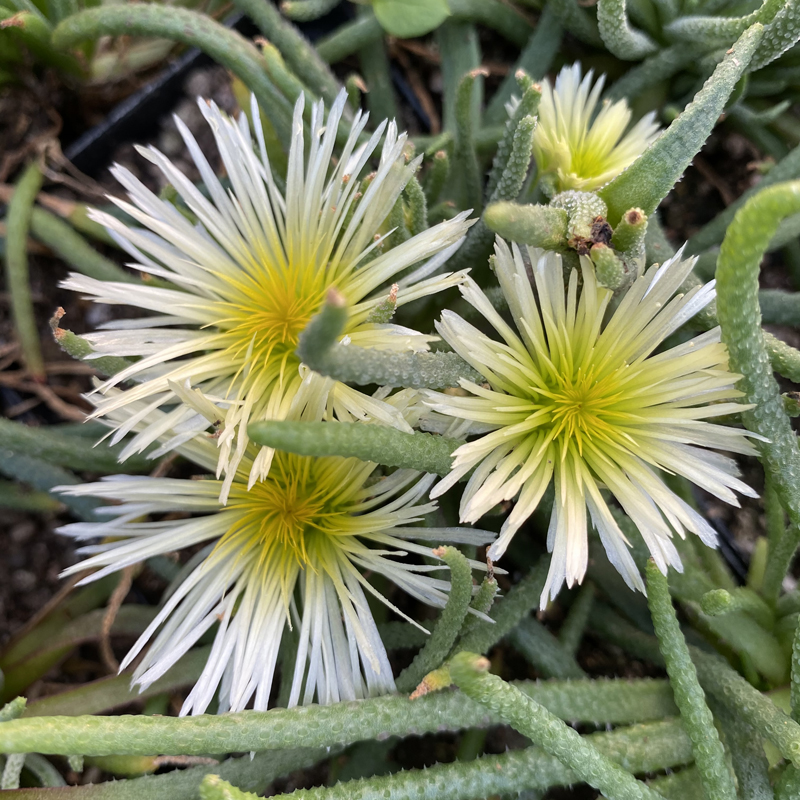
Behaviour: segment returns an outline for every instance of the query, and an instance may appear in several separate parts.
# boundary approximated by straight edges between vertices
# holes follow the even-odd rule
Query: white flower
[[[144,689],[160,677],[208,632],[217,626],[208,660],[180,713],[203,713],[219,690],[220,711],[244,709],[252,699],[254,709],[266,710],[282,640],[287,626],[296,631],[297,647],[289,704],[349,700],[394,691],[394,682],[386,653],[367,602],[369,593],[405,617],[366,580],[364,573],[381,574],[420,601],[439,607],[445,605],[449,582],[430,576],[439,567],[410,563],[402,558],[409,553],[431,556],[433,551],[412,541],[486,543],[492,534],[460,528],[423,528],[415,525],[436,506],[423,500],[434,478],[404,469],[375,481],[375,465],[354,459],[301,457],[277,452],[268,477],[248,490],[247,475],[252,446],[232,484],[226,506],[219,503],[220,481],[114,476],[89,485],[61,487],[62,492],[119,501],[99,510],[105,521],[73,523],[60,531],[77,539],[101,539],[79,550],[90,557],[65,571],[65,575],[96,568],[84,583],[160,554],[203,545],[168,592],[163,607],[121,663],[123,670],[151,643],[134,673],[134,682]],[[179,450],[207,470],[216,461],[213,444],[195,439]]]
[[[534,511],[551,481],[556,488],[547,544],[553,556],[541,603],[556,594],[565,578],[569,586],[582,579],[587,565],[587,509],[611,560],[631,587],[645,588],[608,505],[607,490],[636,524],[661,571],[681,563],[670,537],[690,530],[711,546],[717,541],[713,528],[665,484],[658,470],[681,475],[729,504],[739,505],[732,490],[754,497],[753,491],[739,479],[735,462],[714,450],[754,455],[747,431],[705,421],[710,418],[743,410],[734,385],[741,376],[731,373],[718,328],[662,352],[655,352],[662,342],[714,298],[714,283],[675,295],[695,263],[678,255],[636,280],[606,322],[612,292],[598,285],[590,260],[581,258],[582,289],[577,270],[572,271],[565,289],[561,257],[528,247],[535,293],[520,248],[496,241],[496,273],[516,325],[516,332],[505,322],[478,287],[471,281],[460,288],[464,296],[496,330],[501,340],[492,339],[450,311],[444,311],[438,329],[443,338],[486,379],[489,387],[461,381],[469,397],[427,392],[428,403],[435,412],[469,421],[488,433],[456,449],[453,471],[431,493],[438,496],[475,468],[463,494],[460,511],[462,521],[474,522],[500,501],[517,500],[488,556],[500,558],[514,534]]]
[[[132,266],[168,284],[157,285],[105,282],[74,273],[64,284],[102,303],[132,305],[150,312],[145,318],[116,320],[86,337],[98,355],[136,356],[139,360],[101,387],[102,392],[131,379],[136,385],[97,404],[97,417],[139,400],[146,399],[150,408],[173,408],[165,426],[192,434],[211,425],[219,428],[217,477],[224,473],[223,500],[248,446],[247,423],[263,419],[309,419],[374,420],[410,431],[397,410],[352,388],[307,372],[294,353],[299,333],[322,305],[328,289],[335,286],[352,309],[345,334],[354,345],[390,350],[425,350],[431,338],[395,325],[369,322],[370,312],[386,298],[393,276],[426,259],[434,258],[400,281],[399,306],[458,283],[463,274],[431,276],[458,246],[468,228],[467,213],[429,229],[383,253],[385,220],[421,160],[405,161],[406,134],[398,135],[395,124],[383,122],[365,144],[359,144],[367,119],[358,113],[337,161],[334,147],[346,96],[342,93],[326,118],[321,102],[312,108],[310,141],[305,141],[302,95],[295,106],[286,188],[282,191],[270,168],[258,111],[253,100],[255,149],[246,115],[233,122],[213,104],[201,101],[200,108],[212,130],[231,186],[225,187],[214,174],[193,136],[179,119],[175,122],[204,181],[207,198],[162,154],[153,148],[139,150],[161,171],[196,219],[193,223],[172,204],[156,196],[119,165],[113,171],[133,202],[113,201],[142,227],[130,227],[107,213],[92,214],[136,260]],[[152,427],[139,433],[122,456],[142,451],[165,433]],[[273,452],[265,447],[253,461],[249,485],[267,475]],[[383,137],[378,170],[362,180],[368,162]]]
[[[646,150],[659,134],[654,113],[647,114],[626,133],[631,119],[631,112],[625,100],[614,102],[604,101],[595,116],[595,111],[604,86],[605,76],[601,76],[592,88],[593,74],[591,70],[581,79],[581,65],[577,63],[562,69],[556,79],[555,90],[546,79],[542,85],[542,96],[538,113],[538,122],[534,135],[534,155],[541,175],[551,182],[556,193],[571,189],[587,191],[599,189],[623,171]]]

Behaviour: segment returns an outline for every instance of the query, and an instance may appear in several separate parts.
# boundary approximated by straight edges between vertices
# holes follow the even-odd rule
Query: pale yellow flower
[[[660,134],[652,112],[647,114],[629,130],[631,112],[625,99],[612,103],[604,100],[596,112],[606,77],[601,75],[592,88],[593,70],[581,79],[581,65],[577,63],[569,67],[564,67],[556,78],[555,88],[546,79],[542,85],[542,95],[534,138],[534,154],[541,177],[556,192],[571,190],[594,191],[603,186],[627,168]]]
[[[371,321],[371,312],[384,301],[396,275],[418,265],[399,280],[398,306],[459,283],[462,274],[442,274],[439,269],[460,244],[470,224],[466,211],[382,253],[385,221],[420,160],[406,161],[406,134],[399,134],[394,123],[383,122],[365,144],[359,144],[368,119],[358,113],[342,150],[334,147],[347,95],[341,94],[326,117],[321,102],[313,107],[309,138],[304,135],[303,96],[296,103],[285,190],[271,171],[256,103],[252,103],[253,133],[244,114],[236,122],[205,100],[198,103],[212,130],[231,186],[222,186],[186,125],[175,120],[206,187],[208,198],[161,153],[152,148],[140,151],[159,168],[197,220],[190,220],[171,203],[155,195],[122,166],[113,172],[129,193],[131,202],[115,201],[140,227],[128,226],[114,216],[98,212],[94,215],[134,258],[134,267],[166,282],[166,286],[107,282],[74,273],[64,284],[100,303],[135,306],[151,313],[143,318],[115,320],[86,337],[97,354],[136,357],[136,362],[101,386],[101,394],[130,380],[133,386],[97,402],[96,416],[105,416],[140,399],[172,413],[162,424],[140,431],[123,451],[123,457],[143,451],[171,431],[174,435],[166,450],[213,426],[219,448],[217,475],[224,474],[223,499],[248,446],[247,424],[263,419],[310,419],[369,420],[411,431],[401,414],[381,400],[307,370],[295,354],[299,335],[333,286],[344,296],[351,310],[345,334],[354,345],[395,351],[426,350],[431,338],[401,326]],[[250,485],[267,475],[274,451],[263,447],[251,463]],[[365,183],[371,157],[380,152],[379,165]],[[134,419],[121,423],[114,438],[119,439],[133,426]]]
[[[755,493],[739,479],[735,462],[718,451],[756,455],[745,430],[706,421],[742,410],[735,384],[741,376],[731,372],[718,328],[659,353],[659,345],[714,298],[714,283],[675,295],[695,263],[678,255],[636,280],[607,320],[612,292],[598,284],[589,258],[581,258],[581,276],[573,269],[566,288],[560,255],[528,248],[533,287],[520,249],[497,240],[496,272],[517,329],[508,325],[477,286],[471,280],[460,288],[465,298],[487,319],[500,338],[491,338],[448,310],[436,328],[453,349],[484,377],[488,386],[461,380],[468,397],[427,391],[426,399],[434,415],[446,415],[471,424],[482,435],[457,448],[452,472],[431,493],[436,497],[473,471],[461,498],[460,520],[474,523],[500,502],[516,501],[488,555],[499,559],[514,535],[535,510],[549,485],[554,484],[555,494],[547,544],[553,555],[542,604],[566,582],[570,586],[583,579],[588,559],[587,527],[590,517],[613,563],[631,587],[644,588],[626,539],[609,509],[613,496],[636,525],[662,572],[670,565],[680,569],[680,557],[670,538],[691,531],[713,546],[717,535],[707,521],[666,485],[660,471],[682,476],[729,504],[739,505],[733,490],[752,497]]]

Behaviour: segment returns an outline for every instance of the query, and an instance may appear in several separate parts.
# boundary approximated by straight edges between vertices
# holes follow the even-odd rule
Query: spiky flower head
[[[592,86],[594,73],[591,69],[583,78],[580,63],[561,69],[553,87],[547,79],[542,83],[542,96],[538,113],[538,122],[534,135],[534,154],[540,175],[555,193],[573,189],[592,191],[600,188],[626,169],[659,135],[654,113],[647,114],[628,131],[632,113],[624,99],[613,103],[605,99],[597,110],[605,81],[602,75]]]
[[[302,94],[295,107],[285,191],[271,169],[257,105],[252,103],[254,145],[246,115],[232,121],[212,103],[198,102],[213,132],[229,183],[226,187],[215,175],[194,137],[178,118],[176,124],[209,193],[205,195],[155,148],[140,149],[175,189],[184,209],[156,196],[123,167],[116,166],[113,173],[129,193],[131,202],[113,201],[142,227],[131,227],[105,212],[93,215],[136,260],[132,266],[168,284],[112,283],[74,274],[64,284],[98,302],[135,306],[151,313],[140,319],[114,320],[87,337],[97,354],[137,357],[137,361],[101,387],[102,392],[130,380],[136,385],[97,404],[98,417],[140,399],[174,411],[166,423],[181,441],[214,424],[219,448],[217,475],[226,474],[223,498],[248,447],[247,422],[265,419],[371,419],[410,430],[395,409],[356,390],[308,372],[295,355],[298,335],[323,304],[327,291],[334,286],[352,309],[344,335],[356,345],[387,350],[425,350],[430,339],[406,328],[371,319],[370,314],[385,301],[394,275],[430,259],[398,281],[397,306],[456,284],[462,275],[433,275],[458,245],[469,225],[466,212],[387,250],[385,222],[402,191],[417,169],[420,159],[406,160],[406,134],[399,135],[394,123],[383,122],[364,144],[359,144],[368,118],[358,113],[338,156],[335,147],[347,96],[342,92],[326,118],[321,102],[312,108],[309,141],[305,138]],[[139,433],[122,455],[141,452],[165,432],[154,428]],[[268,473],[273,451],[263,448],[252,464],[251,484]],[[382,138],[379,166],[372,174],[363,175]]]
[[[680,568],[680,557],[670,538],[690,530],[711,546],[717,541],[713,528],[665,484],[660,471],[684,477],[728,503],[739,505],[733,490],[754,497],[752,490],[739,479],[735,462],[715,450],[752,455],[755,451],[743,430],[706,421],[742,410],[734,384],[741,376],[731,373],[718,328],[658,353],[662,342],[714,298],[713,283],[675,295],[693,267],[694,259],[682,260],[680,254],[660,266],[654,265],[630,287],[606,322],[612,292],[598,284],[589,258],[581,257],[580,272],[571,270],[566,288],[560,255],[530,248],[524,253],[498,239],[496,246],[496,273],[518,330],[508,325],[473,281],[461,287],[462,294],[496,330],[499,340],[482,333],[453,312],[444,311],[438,329],[445,340],[486,379],[488,386],[462,381],[467,397],[428,392],[427,400],[434,412],[468,421],[487,433],[457,448],[452,472],[431,493],[436,497],[474,469],[461,498],[461,521],[474,522],[499,502],[517,500],[488,556],[498,559],[552,482],[555,490],[547,542],[553,558],[541,602],[555,596],[565,579],[570,587],[582,579],[588,562],[587,510],[611,560],[631,588],[644,589],[626,540],[609,507],[610,494],[634,522],[660,569]]]
[[[198,549],[169,591],[162,608],[121,663],[123,670],[150,644],[134,672],[134,682],[144,689],[160,677],[208,632],[216,629],[204,670],[183,705],[182,714],[205,712],[218,690],[220,711],[244,709],[252,699],[254,709],[266,710],[284,634],[293,627],[298,650],[292,672],[281,679],[291,681],[289,705],[356,699],[395,690],[391,669],[367,600],[368,594],[398,611],[367,579],[364,573],[382,575],[419,600],[439,608],[445,605],[449,583],[430,574],[439,568],[402,559],[410,553],[432,556],[432,550],[414,541],[480,543],[492,535],[473,530],[421,528],[416,525],[436,504],[424,500],[433,479],[407,469],[379,478],[375,465],[355,459],[302,457],[277,452],[268,477],[248,490],[247,477],[251,446],[231,487],[225,507],[219,501],[220,481],[114,476],[97,483],[60,488],[66,493],[117,501],[103,509],[104,521],[67,524],[60,532],[78,539],[101,540],[78,551],[90,557],[65,571],[66,575],[94,568],[85,583],[152,557],[189,548]],[[214,446],[197,438],[178,450],[206,470],[216,461]]]

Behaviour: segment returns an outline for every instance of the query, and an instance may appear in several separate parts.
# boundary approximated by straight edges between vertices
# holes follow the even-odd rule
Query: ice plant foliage
[[[381,574],[418,600],[440,608],[445,605],[449,583],[430,574],[442,568],[403,560],[410,553],[432,556],[432,549],[413,540],[479,544],[488,542],[492,534],[463,528],[422,528],[415,525],[437,505],[424,499],[434,478],[406,469],[380,478],[373,463],[335,457],[317,459],[277,453],[268,477],[247,489],[250,448],[230,489],[227,505],[220,504],[220,481],[120,476],[80,486],[61,487],[64,492],[119,502],[102,510],[105,521],[67,524],[60,532],[78,539],[103,539],[80,550],[90,557],[67,570],[67,574],[95,568],[87,582],[151,557],[188,548],[201,548],[172,587],[159,613],[130,651],[120,667],[125,669],[151,642],[134,674],[134,682],[144,688],[159,678],[216,625],[212,649],[202,674],[184,703],[182,713],[204,713],[219,689],[219,711],[244,709],[252,699],[255,709],[266,710],[279,653],[287,628],[293,628],[297,649],[289,705],[338,702],[394,691],[392,672],[366,597],[369,593],[394,610],[390,601],[369,584],[363,573]],[[180,451],[208,470],[216,462],[213,444],[196,440]]]
[[[625,99],[615,102],[603,101],[597,111],[606,76],[602,76],[593,84],[593,70],[583,77],[580,63],[561,69],[553,88],[548,80],[543,81],[538,123],[534,136],[534,154],[542,179],[556,192],[573,189],[588,191],[599,189],[627,168],[657,138],[659,131],[654,112],[647,114],[629,130],[631,112]]]
[[[398,135],[395,123],[381,123],[365,144],[358,144],[367,124],[367,115],[357,114],[342,152],[333,149],[347,96],[342,92],[326,118],[321,102],[312,109],[309,140],[304,133],[302,94],[295,105],[292,140],[285,183],[272,174],[255,99],[252,105],[253,133],[244,113],[234,122],[208,101],[198,103],[213,133],[230,185],[222,185],[184,123],[175,121],[208,191],[206,198],[163,154],[153,148],[141,150],[174,188],[190,214],[153,194],[126,169],[118,165],[113,171],[132,201],[114,200],[141,227],[130,227],[105,212],[94,215],[136,261],[132,266],[169,284],[143,286],[99,281],[74,273],[64,284],[98,302],[135,306],[151,313],[143,318],[113,321],[87,337],[98,355],[138,356],[136,364],[114,376],[100,391],[134,380],[136,385],[97,404],[99,417],[138,400],[148,399],[150,408],[174,406],[163,427],[152,427],[140,432],[122,455],[140,451],[169,430],[176,432],[176,443],[212,425],[217,429],[219,450],[217,476],[226,473],[221,496],[226,496],[248,445],[247,422],[263,419],[369,419],[410,430],[394,408],[345,385],[328,380],[303,368],[295,354],[298,336],[333,286],[342,294],[351,310],[345,337],[356,345],[398,351],[427,349],[430,338],[393,324],[371,322],[370,314],[385,298],[394,275],[430,258],[402,281],[396,303],[401,305],[457,283],[462,275],[432,275],[455,249],[469,226],[466,212],[426,230],[392,249],[386,249],[386,219],[420,162],[407,160],[405,134]],[[253,461],[250,484],[268,474],[273,451],[264,448]],[[370,159],[383,139],[377,171],[365,176]],[[123,423],[118,436],[131,427]]]
[[[461,521],[474,522],[501,501],[517,500],[488,555],[499,558],[518,529],[536,508],[550,483],[556,488],[547,544],[553,555],[541,603],[555,596],[565,579],[569,586],[582,579],[587,566],[587,511],[602,540],[609,557],[631,587],[644,588],[624,537],[609,509],[607,490],[636,524],[661,571],[682,565],[670,537],[692,531],[710,546],[716,542],[714,529],[664,483],[659,470],[683,476],[731,505],[739,505],[733,490],[752,497],[755,493],[738,478],[735,462],[715,450],[751,455],[755,452],[744,431],[706,420],[742,410],[735,384],[740,376],[730,372],[718,328],[661,352],[655,352],[662,342],[714,298],[714,283],[675,295],[695,263],[676,256],[637,279],[605,322],[613,292],[598,285],[590,260],[581,258],[581,271],[572,270],[565,286],[560,255],[528,248],[526,253],[497,239],[495,270],[518,330],[512,330],[472,281],[461,287],[463,295],[499,333],[499,341],[486,335],[447,309],[437,327],[444,339],[487,380],[488,386],[462,381],[467,397],[428,392],[428,403],[434,412],[469,421],[486,433],[456,449],[453,472],[436,486],[431,496],[438,496],[474,469],[461,499]],[[533,286],[526,270],[526,259],[532,270]]]

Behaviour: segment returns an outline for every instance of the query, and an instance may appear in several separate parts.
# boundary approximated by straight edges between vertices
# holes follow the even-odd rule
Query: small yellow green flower
[[[597,190],[625,170],[658,136],[659,130],[652,113],[646,115],[627,132],[631,119],[631,112],[625,100],[615,102],[603,101],[596,113],[606,76],[601,76],[592,87],[593,71],[589,71],[583,78],[580,63],[561,69],[553,88],[548,80],[543,82],[537,127],[534,136],[534,155],[545,186],[550,186],[555,193],[573,189],[588,191]]]

